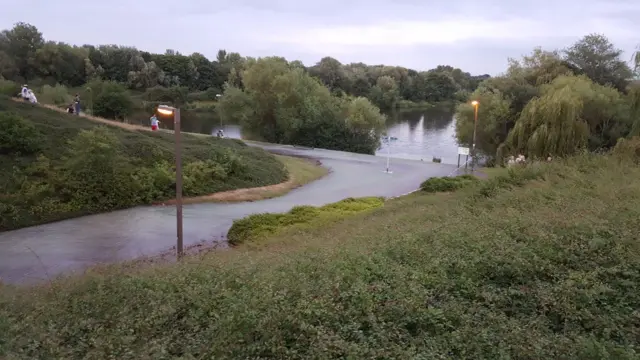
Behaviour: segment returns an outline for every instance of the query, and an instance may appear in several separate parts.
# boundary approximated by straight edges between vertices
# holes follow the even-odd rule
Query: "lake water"
[[[388,152],[391,157],[402,158],[417,160],[432,161],[433,157],[441,158],[443,163],[452,164],[457,164],[457,142],[455,138],[455,124],[453,112],[431,109],[421,111],[401,112],[388,115],[387,128],[387,134],[398,139],[388,144],[383,144],[375,155],[386,156]],[[211,123],[210,131],[201,132],[215,135],[219,129],[223,129],[226,136],[232,138],[241,138],[241,130],[239,125],[223,125]]]
[[[391,157],[397,157],[416,160],[432,161],[433,157],[441,158],[443,163],[452,164],[457,164],[457,142],[455,138],[455,124],[453,112],[434,109],[423,111],[401,112],[389,116],[387,124],[387,135],[398,139],[382,145],[375,155],[386,156],[388,152]]]

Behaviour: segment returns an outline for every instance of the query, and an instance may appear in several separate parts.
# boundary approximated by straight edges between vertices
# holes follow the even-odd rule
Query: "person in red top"
[[[152,131],[156,131],[158,130],[158,126],[159,122],[156,116],[154,115],[150,118],[151,122],[151,127]]]

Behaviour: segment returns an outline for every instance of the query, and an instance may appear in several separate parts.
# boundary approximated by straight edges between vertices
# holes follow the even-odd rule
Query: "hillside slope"
[[[71,217],[113,210],[165,200],[175,197],[174,142],[173,135],[169,133],[129,130],[120,127],[105,125],[41,107],[0,98],[0,210],[0,231],[58,220]],[[284,165],[273,156],[261,149],[250,147],[239,141],[183,134],[183,149],[184,196],[196,196],[234,189],[256,187],[280,183],[286,180],[288,175]]]
[[[164,264],[140,268],[117,265],[35,288],[0,290],[0,355],[10,359],[57,358],[73,359],[114,357],[124,359],[476,359],[638,359],[640,330],[640,181],[640,168],[631,161],[592,155],[503,174],[453,193],[435,195],[420,193],[386,202],[383,208],[318,228],[295,229],[277,235],[270,244],[256,248],[247,246],[186,259],[181,264]]]

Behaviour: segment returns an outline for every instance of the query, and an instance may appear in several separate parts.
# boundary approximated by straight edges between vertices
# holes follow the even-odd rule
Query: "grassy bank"
[[[138,131],[87,120],[44,108],[1,98],[0,103],[0,201],[0,231],[59,220],[66,218],[107,211],[170,199],[175,196],[174,141],[172,134],[161,132]],[[248,146],[240,141],[197,136],[185,134],[183,138],[183,171],[185,196],[196,196],[231,190],[278,184],[287,180],[288,175],[285,166],[272,155],[263,150]]]
[[[396,104],[396,108],[399,110],[424,110],[433,108],[435,105],[429,102],[424,101],[422,102],[415,102],[407,100],[401,100]]]
[[[10,359],[66,358],[168,359],[172,358],[387,359],[638,359],[640,291],[640,181],[640,170],[635,164],[605,157],[584,157],[504,174],[449,193],[432,194],[424,192],[386,202],[382,208],[322,227],[279,234],[283,243],[249,251],[244,247],[186,259],[183,263],[150,267],[134,271],[121,266],[35,288],[0,290],[0,355]]]
[[[415,110],[426,110],[435,108],[446,109],[451,109],[455,107],[457,103],[456,101],[450,101],[434,102],[434,103],[423,101],[419,102],[415,102],[407,100],[401,100],[396,104],[396,108],[400,111]]]

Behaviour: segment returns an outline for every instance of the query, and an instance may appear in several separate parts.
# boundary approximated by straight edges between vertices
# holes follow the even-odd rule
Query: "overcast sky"
[[[55,1],[33,0],[10,1],[5,0],[0,13],[0,27],[5,29],[20,21],[31,23],[42,31],[46,39],[79,44],[114,44],[134,46],[140,49],[155,52],[174,49],[184,54],[199,52],[213,59],[220,48],[251,56],[279,55],[291,60],[299,59],[309,66],[328,54],[343,62],[398,65],[425,71],[442,63],[458,67],[475,74],[488,73],[494,75],[503,71],[508,57],[519,57],[538,45],[549,49],[564,48],[588,33],[603,33],[619,47],[625,50],[625,60],[629,60],[633,51],[640,42],[640,0],[510,0],[441,0],[437,1],[419,0],[243,0],[227,1],[195,0],[59,0]]]

